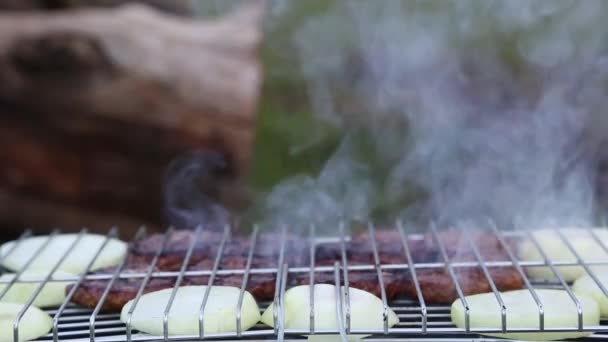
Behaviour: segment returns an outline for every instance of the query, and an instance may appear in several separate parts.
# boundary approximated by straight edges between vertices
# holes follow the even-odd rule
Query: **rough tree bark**
[[[127,1],[132,2],[143,3],[160,10],[164,12],[185,16],[193,16],[196,11],[197,0],[126,0],[37,0],[0,0],[0,10],[34,11],[61,10],[73,8],[94,7],[114,7],[125,4]]]
[[[204,22],[162,14],[142,5],[131,5],[113,9],[93,9],[51,12],[16,12],[0,14],[0,158],[0,225],[10,223],[21,229],[23,225],[106,228],[110,222],[132,226],[136,223],[161,224],[162,182],[164,169],[171,160],[184,152],[199,149],[211,149],[223,152],[230,162],[229,176],[236,180],[242,178],[246,172],[254,136],[255,110],[262,77],[256,54],[262,36],[258,26],[263,10],[262,2],[249,2],[246,6],[223,18]]]

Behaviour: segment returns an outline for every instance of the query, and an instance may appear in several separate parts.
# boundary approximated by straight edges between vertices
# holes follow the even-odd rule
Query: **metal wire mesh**
[[[316,266],[315,247],[328,241],[317,236],[314,224],[310,228],[309,265],[292,267],[285,262],[287,227],[281,229],[277,267],[257,268],[251,266],[260,229],[255,226],[251,234],[245,267],[240,269],[220,269],[219,265],[231,233],[230,226],[224,231],[211,268],[207,270],[188,270],[188,264],[203,229],[199,226],[184,256],[179,272],[155,272],[155,268],[166,247],[172,228],[166,231],[162,245],[155,253],[145,272],[124,273],[125,260],[111,273],[89,273],[95,261],[118,231],[112,228],[88,265],[85,272],[76,277],[52,276],[54,272],[87,232],[84,228],[46,278],[21,280],[23,271],[17,272],[14,278],[0,282],[8,285],[0,292],[0,299],[5,296],[11,286],[23,282],[38,282],[36,289],[13,324],[15,342],[19,339],[18,323],[48,282],[74,282],[65,300],[57,309],[46,310],[53,318],[53,331],[40,340],[66,341],[75,340],[106,341],[190,340],[197,339],[296,339],[309,334],[337,334],[345,340],[348,334],[363,334],[392,339],[407,338],[432,339],[436,340],[461,338],[470,340],[478,333],[535,332],[562,332],[587,331],[596,333],[588,339],[608,338],[608,322],[602,321],[598,326],[586,326],[583,322],[583,309],[580,302],[557,268],[561,266],[581,266],[598,285],[602,292],[608,296],[608,292],[590,266],[595,265],[608,265],[608,260],[584,260],[562,232],[554,230],[575,257],[573,261],[552,261],[535,236],[527,231],[501,231],[490,221],[491,231],[508,256],[507,260],[484,260],[477,244],[463,228],[462,235],[473,253],[474,261],[451,260],[435,226],[430,227],[431,235],[438,246],[441,260],[437,262],[414,262],[407,240],[421,238],[421,235],[408,235],[400,221],[393,227],[398,231],[406,263],[388,264],[381,263],[374,225],[368,224],[369,241],[373,256],[373,264],[350,265],[345,246],[349,238],[343,224],[339,228],[339,235],[330,240],[340,244],[340,260],[329,266]],[[199,334],[192,336],[169,336],[168,331],[168,319],[177,290],[185,276],[209,276],[207,285],[212,286],[218,275],[238,275],[242,278],[237,306],[236,331],[232,333],[209,334],[204,331],[205,308],[210,294],[209,287],[201,295],[203,299],[199,311]],[[338,329],[316,329],[314,309],[314,285],[310,293],[310,330],[285,329],[284,300],[288,276],[307,274],[310,286],[321,273],[333,273],[337,294]],[[538,308],[538,328],[514,328],[507,325],[509,310],[492,278],[490,268],[513,267],[522,278],[524,286],[530,293]],[[382,315],[383,326],[379,329],[352,329],[351,324],[351,303],[349,291],[349,274],[353,271],[368,271],[376,274],[383,308]],[[472,328],[470,322],[470,309],[456,274],[457,269],[479,267],[489,284],[501,313],[501,326],[493,328]],[[163,277],[177,278],[163,316],[163,336],[151,336],[137,332],[131,325],[131,317],[150,279]],[[245,290],[251,274],[270,274],[275,277],[274,310],[274,329],[260,324],[249,330],[242,330],[241,312]],[[416,272],[431,269],[445,270],[453,282],[460,301],[465,309],[465,328],[458,328],[451,323],[449,306],[426,304]],[[556,288],[565,290],[578,310],[578,326],[546,327],[543,304],[536,292],[540,288]],[[142,282],[127,316],[127,324],[122,323],[118,314],[102,312],[102,308],[112,287],[118,279],[141,278]],[[388,301],[383,275],[386,270],[410,272],[418,300],[405,299]],[[107,285],[94,310],[81,308],[69,303],[78,287],[86,280],[108,280]],[[513,238],[530,240],[543,258],[538,261],[519,261],[507,240]],[[525,273],[526,267],[548,267],[558,282],[534,283]],[[24,239],[32,235],[27,230],[4,255],[0,255],[0,261],[17,249]],[[38,255],[58,236],[59,231],[53,231],[34,254]],[[608,248],[591,228],[585,230],[608,255]],[[388,325],[389,309],[397,313],[400,323],[392,327]],[[139,239],[147,234],[143,226],[133,239]],[[339,294],[339,285],[345,285],[345,297]],[[34,261],[33,257],[24,264],[23,270]],[[260,302],[262,310],[269,304]]]

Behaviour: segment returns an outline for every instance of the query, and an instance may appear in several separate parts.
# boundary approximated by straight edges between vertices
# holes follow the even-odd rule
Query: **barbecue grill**
[[[75,282],[63,304],[59,307],[47,311],[54,319],[52,332],[39,340],[44,341],[168,341],[209,339],[236,340],[259,339],[303,339],[303,335],[318,334],[337,334],[344,340],[347,334],[361,334],[372,335],[369,340],[392,340],[409,339],[441,341],[446,340],[469,340],[481,338],[477,333],[526,332],[556,332],[589,331],[595,333],[586,339],[591,340],[608,338],[608,321],[603,320],[599,326],[583,326],[583,311],[579,302],[567,283],[557,271],[556,266],[581,266],[599,284],[596,276],[591,269],[591,265],[608,264],[608,260],[585,262],[558,229],[554,231],[576,257],[577,261],[553,261],[548,259],[540,244],[530,232],[521,230],[501,230],[490,221],[491,230],[507,253],[509,261],[485,261],[475,241],[464,232],[464,236],[475,257],[475,261],[457,262],[450,259],[434,225],[429,229],[439,246],[442,262],[419,263],[412,260],[407,241],[411,239],[424,239],[423,235],[408,235],[400,221],[392,228],[398,230],[407,263],[399,264],[381,264],[376,239],[369,239],[375,263],[367,265],[350,265],[345,247],[350,238],[344,224],[340,224],[338,237],[317,237],[315,226],[310,225],[309,266],[290,267],[285,261],[285,244],[288,228],[284,227],[280,233],[280,252],[276,268],[253,268],[252,263],[259,227],[255,226],[250,236],[251,242],[245,267],[241,269],[218,269],[224,248],[231,234],[231,227],[226,226],[211,270],[187,270],[187,265],[195,246],[196,239],[192,241],[184,257],[181,269],[176,272],[154,272],[153,268],[166,245],[157,251],[146,272],[138,273],[121,273],[125,260],[113,273],[91,274],[85,273],[76,277],[55,277],[50,275],[40,280],[20,280],[21,271],[11,281],[1,281],[10,285],[21,282],[41,282],[36,291],[26,304],[28,308],[47,282],[68,281]],[[217,275],[238,275],[242,277],[238,306],[242,305],[243,294],[251,274],[272,274],[276,280],[274,300],[274,313],[275,327],[271,328],[260,324],[247,331],[241,329],[240,315],[237,309],[237,331],[233,333],[207,334],[202,328],[203,315],[209,292],[204,293],[199,319],[199,334],[192,336],[168,336],[166,319],[173,300],[169,300],[165,313],[164,336],[153,336],[140,333],[120,321],[120,314],[104,313],[101,309],[112,285],[120,278],[141,278],[142,282],[131,310],[133,312],[146,286],[153,277],[176,277],[173,295],[185,276],[209,276],[208,285],[212,285]],[[283,302],[288,276],[307,274],[312,285],[318,274],[328,272],[333,275],[336,284],[348,288],[350,271],[369,271],[375,273],[381,289],[381,297],[384,308],[383,328],[376,330],[356,330],[350,328],[350,307],[348,289],[344,298],[338,295],[337,307],[339,328],[332,330],[315,329],[314,296],[311,290],[310,330],[293,330],[284,328]],[[539,325],[537,329],[517,329],[507,326],[509,307],[505,305],[490,275],[489,269],[495,267],[514,267],[523,278],[524,284],[537,304]],[[496,305],[501,308],[502,326],[494,328],[470,328],[468,306],[454,270],[467,267],[480,267],[488,281],[496,298]],[[460,300],[467,311],[464,328],[457,328],[451,322],[449,305],[426,305],[415,271],[424,269],[445,269],[454,283]],[[578,326],[544,327],[543,304],[534,291],[541,288],[554,288],[566,290],[578,310]],[[382,275],[385,270],[400,270],[411,273],[417,293],[418,300],[400,299],[388,301]],[[108,282],[100,301],[94,309],[84,309],[70,303],[70,299],[83,280],[104,280]],[[532,240],[545,261],[520,261],[506,241],[513,238],[524,238]],[[328,242],[341,244],[341,261],[331,266],[319,266],[315,264],[315,247]],[[523,271],[528,267],[549,267],[556,276],[557,281],[540,283],[530,280]],[[401,321],[398,325],[388,328],[388,310],[389,306],[396,312]],[[105,242],[95,253],[95,259],[118,232],[117,228],[113,228],[107,233]],[[33,233],[28,229],[21,236],[13,248],[0,258],[4,258],[15,249],[22,240]],[[590,235],[608,254],[608,248],[590,228]],[[59,232],[55,230],[37,252],[42,251]],[[133,239],[138,239],[146,235],[146,229],[142,226]],[[18,339],[18,328],[19,315],[14,325],[14,340]],[[373,224],[368,224],[369,236],[374,237],[375,228]],[[165,234],[165,244],[173,228],[169,228]],[[265,309],[270,303],[260,303],[261,309]],[[7,287],[0,292],[0,298],[8,291]],[[608,296],[607,289],[600,285],[601,290]],[[93,259],[87,267],[87,272],[93,266]],[[197,234],[203,229],[198,226]],[[69,257],[69,250],[63,257]],[[80,234],[88,232],[84,228]]]

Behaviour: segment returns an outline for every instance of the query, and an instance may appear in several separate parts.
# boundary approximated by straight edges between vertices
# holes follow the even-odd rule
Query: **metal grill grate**
[[[75,282],[66,300],[59,308],[46,311],[55,319],[52,333],[40,339],[46,341],[138,341],[212,339],[299,339],[308,334],[339,334],[344,338],[349,334],[364,334],[373,335],[371,339],[392,340],[408,338],[431,340],[469,340],[480,337],[474,333],[529,332],[555,332],[590,331],[595,333],[586,339],[592,340],[608,338],[608,321],[602,321],[599,326],[584,326],[581,305],[567,283],[556,270],[557,266],[582,266],[604,293],[608,293],[589,266],[601,264],[608,265],[608,260],[585,262],[559,230],[554,231],[576,257],[576,261],[550,261],[541,245],[529,231],[500,231],[490,222],[491,229],[510,260],[498,261],[485,261],[475,242],[464,230],[462,235],[473,252],[475,261],[458,262],[451,260],[434,225],[430,230],[440,250],[441,262],[413,263],[408,243],[409,239],[423,239],[422,235],[408,235],[399,221],[395,228],[399,233],[406,263],[400,264],[381,264],[379,256],[374,224],[369,224],[368,228],[374,263],[366,265],[350,265],[345,248],[349,237],[345,232],[344,225],[340,226],[338,238],[317,238],[314,225],[310,230],[310,254],[309,265],[305,267],[289,267],[284,261],[287,229],[283,228],[280,235],[279,267],[269,268],[253,268],[252,264],[259,228],[254,226],[245,268],[239,269],[219,269],[220,261],[230,234],[230,227],[226,227],[211,270],[186,270],[202,228],[197,228],[195,236],[185,254],[181,269],[176,272],[154,272],[154,267],[165,248],[172,229],[167,230],[162,247],[157,251],[145,273],[122,273],[125,262],[118,266],[115,272],[106,274],[83,274],[77,277],[48,277],[38,280],[20,280],[21,271],[11,281],[0,281],[9,285],[0,292],[0,298],[5,295],[11,285],[20,282],[41,282],[25,307],[29,307],[47,282],[71,281]],[[274,301],[275,309],[275,329],[259,324],[246,332],[241,329],[240,315],[237,313],[237,329],[236,333],[206,334],[203,330],[203,314],[210,291],[204,292],[199,319],[199,334],[194,336],[167,336],[167,322],[164,326],[164,336],[152,336],[139,333],[119,320],[119,314],[101,312],[101,308],[113,284],[120,278],[139,278],[143,279],[131,310],[133,312],[146,286],[153,277],[177,277],[171,298],[165,311],[165,318],[169,312],[177,289],[185,276],[209,276],[208,285],[212,285],[217,275],[241,275],[242,281],[237,310],[242,306],[244,290],[251,274],[273,274],[276,280]],[[328,330],[315,329],[315,321],[312,299],[309,314],[311,330],[293,330],[284,328],[283,301],[288,276],[298,274],[308,274],[310,284],[314,284],[315,277],[322,272],[334,273],[335,284],[349,286],[349,271],[374,271],[381,290],[381,298],[384,308],[383,318],[384,326],[377,330],[356,330],[350,328],[350,301],[347,289],[344,303],[338,295],[338,329]],[[459,299],[468,310],[468,306],[456,276],[455,270],[468,267],[480,267],[496,298],[496,304],[502,308],[502,326],[495,328],[470,328],[468,311],[465,318],[466,328],[457,328],[451,323],[449,306],[426,305],[416,274],[416,270],[435,269],[445,269],[454,283]],[[515,267],[539,307],[539,329],[515,329],[507,326],[508,307],[504,303],[490,275],[489,269],[494,267]],[[557,288],[566,290],[578,310],[578,327],[545,327],[541,301],[534,291],[540,288]],[[402,270],[411,272],[418,299],[417,301],[402,299],[388,301],[383,276],[384,270]],[[68,302],[83,280],[108,280],[106,288],[96,308],[92,310],[79,308]],[[531,240],[545,261],[519,261],[507,242],[507,238],[524,238]],[[315,246],[329,242],[340,243],[341,261],[331,266],[316,266],[315,261]],[[546,283],[533,283],[525,274],[524,267],[548,266],[556,277],[558,282]],[[87,272],[113,236],[117,235],[117,228],[112,228],[106,236],[105,243],[96,251],[87,268]],[[388,308],[394,309],[400,319],[400,323],[392,328],[388,326]],[[589,234],[602,249],[608,253],[608,248],[592,230],[588,229]],[[17,241],[13,248],[0,258],[4,258],[17,248],[22,240],[32,234],[27,230]],[[55,230],[35,254],[46,248],[59,232]],[[138,231],[134,239],[145,236],[145,227]],[[72,246],[76,245],[87,231],[83,229]],[[14,325],[15,333],[20,318],[21,314]],[[261,303],[260,307],[264,309],[269,303]],[[68,251],[62,258],[70,257]],[[52,270],[59,268],[59,262]],[[311,290],[311,299],[315,296]]]

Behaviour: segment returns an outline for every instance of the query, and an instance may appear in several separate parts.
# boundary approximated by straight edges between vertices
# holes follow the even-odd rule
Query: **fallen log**
[[[233,13],[215,20],[204,21],[165,15],[143,5],[130,5],[112,9],[91,9],[51,12],[22,12],[0,13],[0,163],[0,227],[3,221],[19,225],[77,226],[86,225],[95,228],[101,217],[123,217],[125,222],[144,222],[161,225],[163,174],[170,161],[188,151],[203,149],[220,151],[229,160],[228,177],[236,182],[246,175],[254,138],[255,112],[261,81],[261,75],[256,53],[262,36],[258,26],[263,10],[262,3],[251,2]],[[28,215],[28,206],[48,208]],[[13,212],[16,207],[24,211],[20,221]]]

